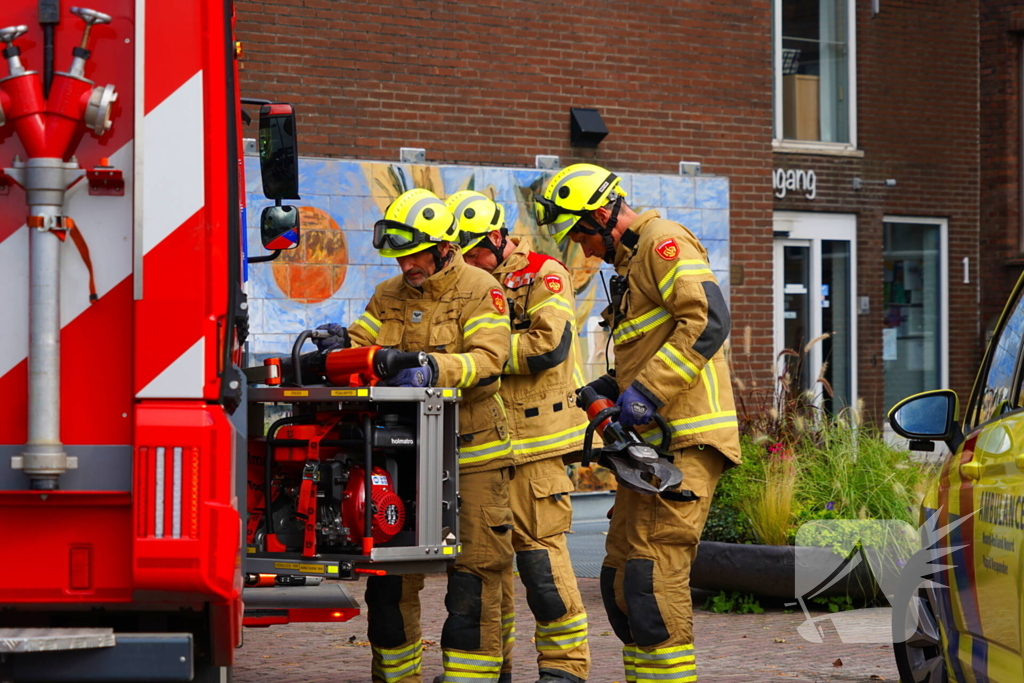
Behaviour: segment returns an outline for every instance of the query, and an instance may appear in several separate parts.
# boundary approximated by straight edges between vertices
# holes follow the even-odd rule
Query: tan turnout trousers
[[[574,489],[560,456],[517,465],[515,478],[510,482],[510,504],[515,522],[512,540],[521,581],[525,585],[527,601],[537,623],[534,638],[540,674],[551,673],[576,683],[584,683],[589,674],[588,622],[569,554],[565,534],[571,525],[572,511],[568,493]],[[514,616],[513,581],[508,578],[502,608],[505,643],[505,662],[502,671],[510,675],[512,646],[514,641]]]
[[[448,613],[442,635],[444,683],[494,683],[498,681],[502,662],[503,639],[500,619],[503,587],[511,580],[512,545],[507,515],[509,470],[505,469],[460,474],[460,535],[462,553],[450,574],[445,602]],[[420,623],[420,593],[425,579],[422,574],[373,577],[368,578],[365,599],[368,611],[368,633],[373,653],[372,683],[421,683],[422,635]]]
[[[616,494],[615,505],[606,543],[606,555],[600,578],[605,607],[614,632],[623,643],[623,658],[627,683],[686,683],[697,680],[693,639],[692,606],[689,583],[690,568],[696,556],[700,536],[707,517],[712,496],[726,460],[722,454],[711,446],[693,446],[674,453],[676,462],[684,472],[683,486],[692,489],[699,497],[697,501],[683,502],[667,500],[660,496],[642,494],[620,486]]]

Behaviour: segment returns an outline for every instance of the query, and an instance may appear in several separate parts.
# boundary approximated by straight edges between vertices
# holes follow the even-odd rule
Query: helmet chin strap
[[[452,256],[452,252],[451,248],[446,256],[442,257],[440,253],[439,246],[435,244],[428,248],[426,251],[430,252],[433,257],[435,268],[435,273],[440,272],[451,260]]]
[[[503,228],[500,230],[501,238],[501,244],[496,246],[487,234],[481,242],[493,253],[496,258],[496,267],[501,265],[504,260],[504,254],[508,241],[507,236],[508,234],[507,229]]]
[[[611,265],[614,265],[616,247],[612,234],[617,224],[618,216],[621,206],[623,200],[621,196],[614,201],[609,219],[606,224],[602,226],[593,218],[592,214],[588,214],[580,219],[580,222],[587,221],[591,227],[582,231],[588,234],[600,234],[604,243],[604,253],[602,256],[603,261]]]

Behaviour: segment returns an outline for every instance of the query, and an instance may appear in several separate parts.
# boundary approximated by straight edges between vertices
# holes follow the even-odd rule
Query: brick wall
[[[985,0],[980,6],[980,31],[981,173],[980,221],[983,227],[980,237],[982,252],[987,255],[982,274],[981,322],[984,330],[993,325],[1024,265],[1021,242],[1020,171],[1021,165],[1020,56],[1021,42],[1024,37],[1024,8],[1021,3],[1004,0]]]
[[[869,3],[857,3],[858,145],[863,157],[840,157],[776,154],[776,167],[814,169],[817,175],[817,198],[812,202],[798,196],[775,201],[776,210],[845,212],[857,214],[858,296],[870,296],[870,313],[857,316],[859,343],[859,389],[869,416],[879,420],[884,413],[884,380],[882,368],[883,288],[883,216],[947,217],[949,229],[949,356],[950,386],[967,399],[981,353],[978,308],[979,283],[978,210],[979,182],[978,62],[977,3],[883,0],[880,13],[872,18]],[[859,191],[853,190],[854,176],[870,182],[896,178],[897,187],[867,184]],[[962,258],[971,258],[971,283],[962,283]]]
[[[772,355],[771,316],[771,4],[757,0],[716,3],[571,1],[556,3],[529,1],[455,3],[436,0],[335,1],[321,0],[237,1],[239,37],[244,46],[243,95],[296,102],[300,115],[302,153],[363,159],[397,159],[399,146],[425,147],[429,163],[531,167],[537,154],[558,154],[563,164],[590,160],[620,172],[676,173],[680,159],[701,161],[705,172],[729,178],[731,196],[730,239],[744,265],[742,281],[732,282],[732,301],[740,368],[749,368],[766,381]],[[611,133],[596,151],[569,147],[569,107],[598,107]]]

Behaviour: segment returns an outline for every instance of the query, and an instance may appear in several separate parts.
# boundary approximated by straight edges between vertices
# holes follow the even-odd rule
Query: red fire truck
[[[328,594],[303,592],[304,578],[341,579],[369,573],[441,570],[457,556],[455,423],[457,390],[331,389],[330,385],[370,384],[397,359],[369,349],[350,355],[299,354],[312,332],[300,335],[293,356],[243,374],[242,347],[247,328],[241,151],[242,117],[231,0],[98,0],[87,10],[52,0],[6,0],[0,4],[0,39],[5,67],[0,67],[0,544],[0,681],[83,680],[223,680],[241,641],[243,576],[281,575],[294,587],[244,598],[251,625],[351,618],[358,607],[334,581]],[[280,250],[297,244],[298,212],[280,201],[298,197],[294,121],[289,105],[260,106],[260,148],[265,192],[278,203],[263,215],[264,245]],[[288,409],[267,435],[263,408]],[[429,443],[429,462],[405,447],[412,441]]]

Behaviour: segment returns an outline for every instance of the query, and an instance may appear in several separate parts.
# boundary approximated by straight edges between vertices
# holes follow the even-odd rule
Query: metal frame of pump
[[[110,23],[111,17],[95,10],[73,7],[70,11],[86,24],[81,43],[72,50],[73,59],[69,71],[52,73],[52,64],[48,59],[45,74],[25,69],[15,41],[29,30],[24,24],[0,29],[0,42],[8,44],[2,53],[8,64],[9,76],[0,80],[0,126],[12,125],[26,152],[27,160],[15,158],[13,166],[3,171],[25,191],[28,208],[27,224],[30,229],[30,300],[28,440],[22,455],[12,457],[12,468],[24,470],[34,490],[57,490],[59,477],[68,469],[77,468],[77,459],[65,453],[60,433],[60,244],[75,227],[73,219],[63,214],[66,193],[87,174],[73,155],[86,128],[101,137],[111,126],[112,105],[118,97],[113,85],[97,86],[83,75],[90,52],[87,46],[93,25]],[[49,87],[44,96],[44,78]]]
[[[265,534],[254,533],[261,520],[252,517],[244,571],[251,573],[318,575],[334,579],[354,579],[360,574],[426,573],[444,571],[459,554],[457,505],[458,483],[457,433],[459,392],[455,389],[373,386],[340,387],[329,384],[304,384],[296,387],[264,385],[262,380],[252,380],[248,391],[250,444],[265,443],[266,451],[254,452],[250,481],[259,485],[263,492],[250,499],[250,516],[261,507],[266,511],[267,490],[274,499],[277,468],[284,466],[303,473],[296,497],[305,503],[296,507],[310,525],[303,529],[301,542],[288,549],[278,542],[276,522],[264,527]],[[320,487],[329,483],[317,474],[328,461],[343,458],[361,471],[360,477],[345,484],[345,520],[351,524],[347,549],[322,547],[316,543],[314,532],[323,521],[309,501],[321,498]],[[402,539],[375,543],[378,491],[366,473],[402,475],[386,483],[395,489],[406,503],[407,525]],[[401,413],[400,423],[412,430],[414,444],[392,442],[394,433],[385,428],[388,413]],[[290,416],[276,420],[267,428],[265,409],[275,404]],[[337,430],[343,419],[357,428],[358,438],[345,437]],[[382,458],[396,458],[394,472],[388,465],[379,472]]]

